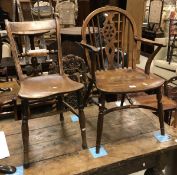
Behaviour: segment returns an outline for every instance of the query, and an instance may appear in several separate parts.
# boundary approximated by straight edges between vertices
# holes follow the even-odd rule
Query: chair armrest
[[[155,41],[143,38],[135,36],[134,39],[137,41],[141,41],[141,42],[149,45],[153,45],[162,47],[166,47],[166,45]]]
[[[100,52],[99,51],[99,49],[94,46],[87,44],[83,41],[80,42],[80,43],[83,47],[88,49],[96,53]]]

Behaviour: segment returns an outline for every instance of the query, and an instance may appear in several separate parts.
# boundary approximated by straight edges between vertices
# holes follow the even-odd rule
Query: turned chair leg
[[[78,103],[79,119],[80,129],[81,129],[82,145],[83,149],[86,149],[87,148],[86,133],[86,126],[85,126],[86,124],[84,110],[83,110],[84,108],[82,95],[80,90],[79,92],[78,90],[77,95]]]
[[[28,120],[30,113],[29,108],[29,104],[28,100],[25,99],[25,101],[23,98],[22,103],[22,124],[21,128],[22,132],[23,150],[24,156],[24,168],[28,168],[29,166],[29,151],[28,153],[29,149],[29,133]]]
[[[101,144],[102,133],[103,129],[104,114],[105,106],[105,97],[102,93],[99,98],[99,113],[97,123],[97,131],[96,146],[96,153],[99,153]]]
[[[84,96],[84,101],[83,102],[84,106],[86,106],[90,95],[91,93],[91,91],[93,87],[93,83],[94,82],[90,81],[88,86],[88,90],[87,88],[85,95]]]
[[[63,112],[64,108],[63,101],[63,96],[58,96],[57,99],[57,109],[59,110],[60,114],[60,122],[63,123],[64,121],[64,117]]]
[[[160,124],[161,135],[165,135],[164,122],[164,114],[162,100],[162,89],[161,86],[158,90],[157,88],[157,94],[156,98],[157,96],[158,109],[157,107],[158,111],[158,115]]]

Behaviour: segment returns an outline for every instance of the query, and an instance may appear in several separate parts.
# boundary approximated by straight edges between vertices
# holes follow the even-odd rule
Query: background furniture
[[[176,73],[177,63],[173,61],[171,61],[170,65],[169,62],[167,60],[167,56],[168,46],[167,46],[163,48],[159,51],[159,52],[155,57],[152,65],[151,72],[167,80],[169,80],[171,78],[176,76]],[[167,45],[168,45],[168,38],[156,38],[156,41],[159,42],[163,43]]]
[[[54,12],[53,3],[52,5],[52,0],[42,0],[44,1],[36,0],[30,0],[31,12],[33,20],[39,20],[43,18],[53,18]]]
[[[77,18],[78,7],[77,0],[68,0],[66,1],[56,0],[55,12],[58,14],[61,20],[61,23],[62,27],[71,27],[75,26],[76,22],[75,21]]]
[[[161,28],[161,23],[162,15],[164,0],[150,0],[149,5],[148,15],[145,14],[147,19],[147,24],[143,26],[142,31],[142,37],[145,38],[152,40],[156,40],[154,39],[157,38],[164,37],[164,33]],[[141,48],[142,54],[147,55],[153,53],[155,47],[143,44],[142,44]]]
[[[28,119],[30,115],[29,104],[29,100],[40,100],[44,101],[48,98],[52,97],[56,97],[57,101],[58,101],[57,106],[60,111],[60,119],[62,123],[64,120],[63,114],[63,110],[64,106],[70,109],[73,113],[79,117],[79,121],[80,125],[82,140],[82,147],[85,148],[87,147],[86,141],[85,118],[83,110],[84,107],[82,103],[82,94],[83,84],[73,81],[64,74],[62,58],[61,46],[60,31],[60,23],[58,17],[54,20],[49,20],[25,22],[12,22],[6,21],[6,27],[12,50],[12,53],[18,75],[20,83],[20,89],[18,95],[21,99],[22,107],[22,136],[24,151],[24,166],[26,169],[29,165],[29,158],[28,154],[29,150],[29,136]],[[23,57],[30,57],[34,58],[41,57],[45,57],[49,54],[55,54],[55,52],[57,56],[58,72],[57,74],[43,75],[32,77],[26,77],[23,73],[21,68],[19,59]],[[24,53],[20,53],[18,52],[14,38],[14,35],[23,35],[27,36],[32,35],[36,35],[38,36],[51,31],[49,30],[56,30],[57,51],[53,50],[40,49],[36,49],[36,46],[32,48]],[[72,107],[63,100],[64,95],[72,92],[77,92],[78,108],[78,112]],[[34,44],[39,43],[34,40]]]
[[[1,82],[0,85],[0,116],[3,117],[9,117],[10,115],[14,115],[15,120],[17,120],[21,118],[21,117],[17,112],[17,95],[19,90],[19,86],[17,82],[15,81],[11,81],[7,82]]]
[[[161,99],[162,95],[161,88],[164,82],[164,80],[150,73],[150,66],[153,59],[155,55],[160,49],[163,45],[155,42],[146,40],[139,37],[138,38],[136,25],[132,17],[125,11],[119,8],[111,6],[106,6],[95,10],[90,14],[89,14],[83,23],[82,30],[82,40],[81,44],[85,49],[85,55],[86,55],[90,73],[90,81],[88,86],[88,90],[84,98],[86,100],[87,100],[92,91],[94,84],[97,89],[99,93],[99,111],[97,125],[96,153],[99,153],[100,146],[103,127],[103,122],[105,115],[116,110],[128,108],[147,107],[139,105],[125,106],[117,107],[110,109],[105,107],[105,101],[106,103],[105,95],[108,94],[115,94],[113,95],[122,94],[122,106],[126,94],[131,93],[144,92],[148,90],[154,90],[157,96],[159,120],[160,124],[161,133],[163,136],[165,132],[164,129],[163,108]],[[144,70],[136,69],[137,52],[140,42],[145,42],[145,43],[158,46],[154,53],[149,58],[147,62]],[[89,32],[89,40],[86,36],[87,28],[91,31],[90,27],[92,27],[92,32]],[[95,27],[97,27],[99,31],[95,31]],[[133,45],[128,44],[133,42]]]
[[[177,77],[174,77],[169,80],[165,81],[164,85],[164,89],[163,91],[164,95],[163,95],[162,99],[164,114],[164,119],[167,124],[171,125],[172,122],[177,121],[177,93],[176,91],[177,87],[172,84],[173,82],[177,80]],[[157,108],[157,100],[155,96],[156,95],[149,95],[145,94],[147,95],[138,96],[134,98],[135,102],[137,102],[143,105],[152,106],[153,108]],[[174,123],[174,127],[177,127],[177,123]],[[171,123],[172,116],[174,116],[174,118]]]
[[[177,40],[177,19],[170,18],[169,26],[169,30],[168,45],[167,56],[167,60],[169,63],[170,64],[172,62],[176,62],[177,60],[177,46],[176,42]]]
[[[149,10],[148,19],[148,26],[149,30],[153,31],[155,32],[160,30],[161,24],[162,15],[164,0],[150,0]]]

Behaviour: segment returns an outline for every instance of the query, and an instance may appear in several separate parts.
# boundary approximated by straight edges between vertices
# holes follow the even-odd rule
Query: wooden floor
[[[74,123],[70,121],[70,113],[66,113],[64,126],[61,125],[59,119],[59,115],[50,116],[41,118],[33,119],[29,120],[30,136],[30,151],[29,153],[31,165],[29,169],[25,170],[25,174],[34,175],[47,174],[50,172],[50,175],[63,175],[78,174],[96,169],[111,164],[133,158],[133,157],[142,156],[158,150],[165,149],[169,147],[177,147],[177,143],[174,141],[177,137],[177,133],[167,126],[166,127],[166,132],[173,136],[172,141],[160,143],[154,138],[153,133],[159,129],[159,123],[156,117],[150,111],[139,109],[130,109],[128,110],[124,110],[120,112],[117,111],[109,114],[105,117],[102,143],[108,152],[108,155],[102,158],[94,159],[91,155],[88,150],[82,150],[81,143],[80,131],[78,122]],[[15,121],[11,122],[0,122],[0,129],[5,132],[6,137],[11,157],[1,160],[0,159],[0,164],[9,164],[17,166],[22,165],[23,159],[22,150],[21,125],[21,121]],[[84,110],[87,120],[86,124],[87,130],[87,135],[88,147],[95,147],[97,115],[97,107],[90,107]]]

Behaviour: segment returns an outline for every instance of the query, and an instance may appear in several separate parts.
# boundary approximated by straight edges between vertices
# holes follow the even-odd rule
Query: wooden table
[[[157,175],[161,175],[160,172],[169,161],[170,156],[175,154],[177,149],[177,142],[175,142],[177,135],[169,126],[165,125],[166,132],[172,136],[172,140],[164,143],[160,143],[155,139],[153,135],[155,131],[159,130],[159,123],[157,118],[149,110],[135,109],[131,109],[127,110],[124,110],[120,112],[114,112],[105,117],[103,136],[102,142],[109,155],[100,158],[94,159],[87,149],[82,151],[81,146],[81,140],[79,126],[78,122],[74,123],[70,122],[69,114],[65,114],[65,122],[64,127],[59,123],[59,115],[29,120],[30,136],[30,152],[29,152],[31,167],[24,172],[25,175],[46,175],[50,172],[50,175],[70,175],[74,174],[91,175],[120,175],[129,174],[143,169],[152,168],[152,167],[157,171]],[[0,164],[9,164],[17,166],[22,165],[23,161],[21,131],[21,122],[17,121],[7,124],[0,124],[0,128],[5,132],[8,145],[11,157],[1,160],[0,159]],[[86,118],[87,136],[88,146],[91,147],[95,146],[97,113],[98,113],[97,107],[89,107],[85,109]]]

